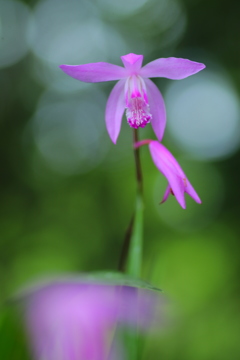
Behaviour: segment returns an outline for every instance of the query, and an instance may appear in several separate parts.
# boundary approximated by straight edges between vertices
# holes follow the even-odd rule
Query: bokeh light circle
[[[108,11],[110,13],[119,16],[129,16],[135,13],[136,12],[145,5],[148,1],[149,0],[130,0],[132,1],[126,0],[117,1],[107,0],[98,0],[99,5],[103,7],[103,9]]]
[[[110,142],[105,141],[106,132],[104,118],[104,107],[106,100],[104,95],[100,92],[92,91],[92,96],[95,98],[93,102],[89,96],[74,97],[70,96],[64,99],[53,99],[46,97],[45,101],[41,101],[38,109],[32,121],[33,134],[36,145],[39,152],[49,168],[60,174],[68,175],[72,175],[76,173],[84,173],[96,167],[106,155]]]
[[[0,0],[0,68],[10,66],[16,63],[20,60],[25,56],[29,49],[30,43],[30,39],[32,34],[33,26],[33,20],[29,9],[26,5],[21,2],[10,0]]]
[[[70,64],[74,65],[92,62],[107,61],[121,64],[120,55],[129,52],[130,50],[120,33],[113,27],[103,22],[99,16],[98,10],[93,3],[86,0],[80,1],[76,0],[72,0],[69,7],[69,3],[63,0],[43,0],[37,4],[34,10],[35,22],[35,30],[32,45],[32,50],[35,55],[32,68],[33,74],[36,80],[45,86],[53,88],[58,91],[73,91],[81,89],[80,82],[68,77],[59,69],[59,65],[64,64]]]
[[[208,72],[198,74],[178,82],[174,82],[170,85],[165,97],[166,101],[168,116],[168,130],[170,134],[179,147],[193,156],[205,159],[211,159],[220,158],[231,154],[239,148],[240,142],[240,117],[239,100],[235,90],[231,82],[226,76],[208,71]]]
[[[61,0],[45,0],[38,3],[34,11],[36,22],[35,36],[32,45],[33,51],[37,57],[51,63],[58,64],[77,64],[105,60],[107,56],[118,46],[121,52],[123,45],[123,41],[116,31],[103,23],[98,15],[97,9],[91,2],[72,0],[70,7],[68,2]]]

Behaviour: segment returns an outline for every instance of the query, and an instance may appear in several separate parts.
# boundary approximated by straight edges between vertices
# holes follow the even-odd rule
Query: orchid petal
[[[115,145],[120,131],[122,118],[124,111],[125,107],[124,88],[125,84],[125,80],[119,80],[112,90],[108,99],[106,108],[105,117],[107,130],[111,139]]]
[[[183,178],[186,178],[186,176],[179,164],[175,158],[167,148],[162,144],[156,141],[154,142],[156,142],[155,146],[157,147],[157,151],[161,154],[162,161],[166,164],[166,166],[170,168],[172,172],[176,173],[178,175]]]
[[[166,166],[166,163],[162,162],[159,162],[159,158],[157,161],[158,161],[158,167],[154,160],[153,158],[153,160],[156,166],[162,174],[166,177],[169,183],[170,189],[171,189],[173,194],[176,198],[176,199],[184,210],[186,208],[186,204],[184,194],[185,188],[184,190],[184,185],[183,181],[181,177]],[[165,194],[163,195],[166,195],[166,191]]]
[[[85,82],[90,82],[90,83],[107,81],[118,80],[127,77],[126,70],[122,67],[113,64],[102,62],[92,63],[80,65],[60,65],[59,67],[68,75],[78,80]]]
[[[121,55],[121,59],[123,63],[126,70],[128,71],[129,75],[138,74],[141,68],[143,59],[143,55],[138,55],[133,53],[129,53],[129,54],[122,56]]]
[[[150,113],[152,114],[151,124],[154,131],[159,141],[161,141],[163,137],[166,124],[166,111],[164,101],[162,96],[159,90],[155,84],[150,80],[148,79],[144,79],[144,81],[146,85],[149,104],[150,109]]]
[[[55,280],[33,288],[22,297],[25,305],[24,310],[27,334],[36,359],[60,360],[104,360],[109,349],[109,340],[114,329],[120,324],[126,328],[135,331],[144,330],[151,326],[156,318],[156,312],[159,301],[155,294],[130,286],[118,286],[106,285],[96,282],[77,279],[66,279],[56,278]],[[116,347],[114,353],[114,359],[123,359],[121,343],[115,343],[117,337],[114,336],[114,343]],[[116,350],[120,352],[115,354]]]
[[[164,194],[161,203],[160,201],[161,204],[165,202],[168,198],[171,192],[171,189],[170,185],[168,185]]]
[[[154,163],[155,165],[162,174],[166,177],[173,192],[177,200],[184,209],[186,207],[185,203],[184,194],[184,186],[183,181],[179,174],[170,166],[171,162],[171,157],[169,160],[170,160],[170,164],[169,165],[168,157],[169,152],[168,151],[164,146],[157,141],[152,141],[149,145],[149,149]]]
[[[172,173],[169,173],[167,178],[171,187],[173,193],[176,198],[176,199],[183,209],[186,209],[186,203],[184,195],[185,190],[183,181],[181,177],[171,172]]]
[[[189,181],[187,179],[187,185],[185,190],[189,195],[190,196],[198,203],[201,204],[202,202],[195,190]]]
[[[145,78],[158,77],[163,77],[175,80],[183,79],[196,73],[204,69],[205,65],[197,62],[191,61],[187,59],[170,57],[171,58],[162,58],[152,61],[142,68],[139,75]]]

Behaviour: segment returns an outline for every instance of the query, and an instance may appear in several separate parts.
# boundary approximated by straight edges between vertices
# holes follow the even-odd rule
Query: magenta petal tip
[[[122,56],[121,55],[121,59],[125,68],[129,73],[128,75],[132,74],[133,73],[139,73],[142,66],[143,59],[143,55],[138,55],[133,53],[129,53],[129,54]]]

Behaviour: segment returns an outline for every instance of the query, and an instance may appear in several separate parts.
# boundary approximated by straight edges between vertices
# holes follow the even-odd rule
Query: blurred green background
[[[169,299],[168,315],[158,336],[145,347],[143,359],[158,358],[169,360],[234,360],[240,358],[240,290],[239,285],[240,265],[239,221],[240,207],[240,111],[239,107],[240,83],[240,2],[236,0],[95,0],[48,0],[30,1],[0,0],[0,155],[1,165],[0,188],[1,195],[0,220],[0,359],[27,359],[14,317],[4,303],[14,292],[30,281],[41,277],[69,272],[84,272],[108,269],[116,270],[124,234],[133,211],[135,196],[135,173],[131,141],[133,136],[124,116],[117,147],[112,144],[105,129],[104,114],[107,98],[114,83],[85,84],[66,76],[57,65],[105,61],[121,65],[120,56],[132,52],[145,55],[145,63],[160,57],[183,57],[205,63],[207,67],[204,71],[184,80],[174,81],[163,79],[154,80],[162,92],[166,103],[168,119],[167,128],[163,142],[177,158],[202,200],[202,206],[187,198],[187,210],[182,210],[173,196],[165,204],[159,205],[167,182],[153,165],[147,146],[141,149],[144,178],[145,205],[143,278],[164,289]],[[155,138],[150,125],[140,131],[140,138]]]

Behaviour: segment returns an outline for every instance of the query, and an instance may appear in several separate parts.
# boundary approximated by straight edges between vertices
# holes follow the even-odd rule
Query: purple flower
[[[175,196],[182,208],[186,209],[186,204],[184,194],[185,192],[189,194],[197,203],[202,203],[198,195],[187,178],[185,174],[178,163],[174,157],[167,148],[157,141],[149,140],[144,140],[136,143],[135,146],[136,148],[141,146],[147,144],[149,145],[149,149],[154,163],[160,172],[166,177],[168,181],[168,185],[162,200],[161,203],[165,202],[169,198],[170,193]]]
[[[185,78],[196,73],[205,68],[204,64],[180,58],[161,58],[151,62],[142,67],[143,55],[138,55],[131,53],[120,57],[125,68],[112,64],[103,62],[78,65],[61,65],[60,67],[65,73],[74,78],[84,82],[98,82],[115,80],[119,80],[112,90],[107,103],[105,116],[107,129],[112,142],[116,143],[120,130],[122,118],[125,108],[127,120],[130,126],[134,128],[145,127],[147,123],[151,122],[154,131],[159,141],[161,141],[164,133],[166,122],[166,112],[163,98],[160,92],[154,83],[148,78],[157,77],[163,77],[177,80]]]
[[[143,329],[150,325],[153,319],[156,302],[156,295],[150,291],[146,291],[131,287],[123,286],[113,286],[74,281],[56,281],[45,285],[25,295],[26,317],[27,330],[31,341],[33,353],[36,360],[105,360],[109,354],[111,346],[111,342],[117,325],[121,324],[131,327],[137,326],[139,329]],[[115,360],[119,355],[115,353],[110,357]],[[115,344],[115,348],[119,350],[118,344]]]

